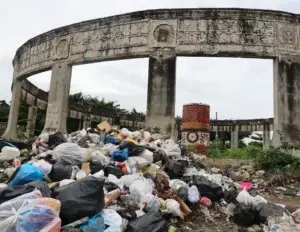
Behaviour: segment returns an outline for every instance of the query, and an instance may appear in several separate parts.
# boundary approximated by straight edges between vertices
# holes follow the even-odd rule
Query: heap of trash
[[[224,171],[214,168],[207,170],[201,162],[200,156],[187,151],[170,139],[154,139],[149,132],[143,130],[132,132],[125,128],[118,130],[113,128],[106,122],[99,124],[96,129],[81,130],[66,136],[59,132],[42,134],[34,140],[31,149],[19,149],[12,146],[4,146],[0,155],[0,227],[0,231],[30,231],[53,232],[60,231],[71,232],[116,232],[120,231],[137,232],[194,231],[185,222],[198,216],[205,218],[202,223],[216,220],[222,215],[229,221],[245,231],[292,231],[300,231],[300,209],[295,209],[292,213],[283,205],[269,202],[256,191],[259,187],[257,183],[251,182],[250,175],[263,176],[264,172],[247,166],[238,171],[230,170]]]

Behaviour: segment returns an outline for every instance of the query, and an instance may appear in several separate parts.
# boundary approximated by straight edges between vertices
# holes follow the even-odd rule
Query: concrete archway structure
[[[56,130],[65,131],[68,112],[68,98],[72,73],[72,66],[82,64],[110,60],[149,57],[149,67],[146,128],[159,128],[162,133],[174,134],[175,122],[174,118],[175,110],[176,56],[202,56],[268,58],[274,60],[274,134],[273,145],[279,145],[279,132],[283,135],[287,141],[294,142],[300,140],[300,36],[300,15],[276,11],[244,9],[161,9],[136,12],[78,23],[52,30],[29,40],[17,50],[13,63],[14,68],[12,100],[8,124],[4,137],[13,139],[16,135],[16,128],[22,88],[21,81],[31,75],[48,70],[52,70],[51,81],[48,102],[45,130]]]

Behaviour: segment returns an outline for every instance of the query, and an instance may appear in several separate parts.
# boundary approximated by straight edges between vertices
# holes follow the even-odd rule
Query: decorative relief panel
[[[178,35],[178,44],[181,45],[216,44],[214,43],[223,44],[240,44],[263,45],[268,45],[270,46],[275,45],[275,30],[274,22],[268,22],[253,20],[243,20],[243,21],[227,19],[223,19],[217,20],[210,19],[208,20],[180,20],[179,24]]]
[[[177,33],[177,20],[153,20],[155,21],[151,21],[151,28],[149,38],[150,36],[150,46],[153,47],[162,47],[160,48],[167,47],[176,47],[177,43],[176,39]]]
[[[70,45],[70,41],[68,37],[64,38],[58,38],[55,45],[54,49],[52,51],[52,58],[54,61],[57,60],[63,60],[68,59],[69,55]]]
[[[299,37],[300,31],[299,26],[282,24],[279,23],[278,26],[278,46],[280,50],[297,50],[298,53],[299,51],[298,52],[299,47]]]

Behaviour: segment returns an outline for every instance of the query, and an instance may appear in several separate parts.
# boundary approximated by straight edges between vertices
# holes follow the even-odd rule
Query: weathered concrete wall
[[[77,64],[107,60],[140,57],[148,57],[150,52],[157,49],[175,49],[176,55],[215,56],[264,57],[274,58],[281,54],[295,55],[299,53],[299,28],[300,16],[289,13],[273,11],[242,9],[163,9],[138,12],[87,21],[55,29],[31,39],[19,48],[14,59],[15,77],[24,77],[49,69],[56,63],[67,60],[69,64]]]

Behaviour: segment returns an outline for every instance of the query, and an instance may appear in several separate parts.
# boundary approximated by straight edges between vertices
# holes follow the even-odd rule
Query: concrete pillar
[[[26,134],[28,138],[30,138],[34,136],[35,129],[36,123],[37,111],[37,107],[35,106],[30,106],[29,109],[28,113],[28,117],[26,129]]]
[[[231,149],[238,148],[238,127],[237,125],[233,125],[232,131],[231,134]]]
[[[176,82],[176,56],[174,52],[165,52],[161,53],[157,52],[157,53],[150,54],[149,62],[148,81],[147,107],[146,128],[148,130],[168,136],[175,139],[176,122],[175,121],[175,104]]]
[[[274,133],[272,143],[273,146],[278,147],[281,143],[280,138],[280,134],[284,140],[290,143],[295,143],[300,141],[300,62],[288,61],[281,57],[281,60],[277,59],[274,60],[274,70],[273,72],[274,78]]]
[[[264,151],[265,149],[269,149],[271,144],[270,135],[270,130],[264,130],[263,133],[263,147]]]
[[[13,140],[17,139],[17,124],[18,122],[19,110],[21,102],[21,95],[22,93],[21,82],[17,80],[16,79],[13,83],[12,99],[11,102],[9,116],[6,130],[3,135],[2,137],[6,139],[11,139]]]
[[[66,63],[59,63],[52,66],[52,71],[50,87],[47,109],[46,120],[44,128],[44,131],[59,131],[66,134],[66,123],[68,115],[68,102],[70,87],[72,72],[72,67]]]

